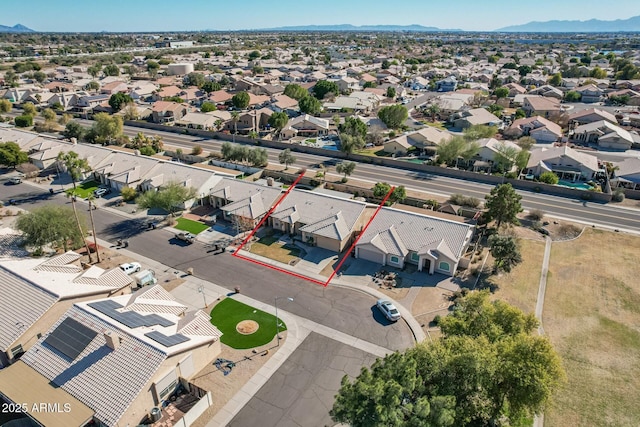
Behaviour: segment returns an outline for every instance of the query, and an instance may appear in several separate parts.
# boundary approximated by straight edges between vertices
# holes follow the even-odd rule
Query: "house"
[[[591,180],[601,169],[598,164],[598,160],[596,156],[577,151],[567,146],[562,146],[558,147],[547,147],[532,150],[527,166],[527,175],[531,175],[538,178],[542,173],[550,171],[555,173],[561,179],[569,180],[574,182],[580,180]]]
[[[457,88],[458,82],[455,76],[451,75],[443,79],[436,82],[436,91],[441,92],[451,92],[456,90]]]
[[[508,83],[504,85],[504,86],[509,89],[509,94],[508,96],[512,98],[516,95],[520,94],[524,94],[528,91],[522,86],[516,83]]]
[[[341,252],[351,244],[356,232],[362,230],[367,219],[365,213],[368,204],[362,202],[344,199],[303,190],[293,190],[278,206],[270,216],[268,220],[269,225],[276,230],[289,234],[307,244],[319,247],[336,252]]]
[[[635,157],[631,158],[626,158],[619,162],[615,162],[614,165],[617,169],[614,176],[611,180],[611,186],[614,188],[621,188],[635,190],[640,190],[640,159]]]
[[[595,108],[591,108],[573,113],[569,115],[568,120],[569,123],[575,123],[580,125],[604,120],[609,122],[613,124],[617,124],[618,122],[615,116],[607,111]]]
[[[76,106],[80,97],[88,94],[85,92],[63,92],[61,93],[57,93],[52,96],[48,99],[48,104],[51,108],[57,104],[60,104],[64,110],[68,110]]]
[[[224,178],[214,186],[209,194],[210,203],[213,207],[220,208],[223,213],[225,219],[236,225],[239,232],[254,228],[257,224],[277,200],[282,193],[280,188],[272,187],[235,179]]]
[[[582,86],[576,87],[574,90],[581,95],[581,102],[586,103],[595,103],[601,101],[604,95],[604,91],[597,86],[593,84],[590,84]]]
[[[468,110],[459,112],[453,116],[454,127],[461,129],[465,129],[474,125],[483,125],[496,126],[500,127],[503,123],[502,120],[484,108],[475,108]]]
[[[288,139],[297,136],[315,137],[328,134],[330,127],[330,121],[327,119],[319,118],[306,114],[304,114],[297,117],[290,119],[286,126],[281,131],[281,138]]]
[[[522,150],[518,145],[511,141],[504,140],[500,141],[494,138],[483,138],[476,141],[479,147],[478,153],[471,161],[475,170],[483,170],[481,169],[491,170],[496,162],[496,157],[508,151],[518,152]]]
[[[209,130],[215,128],[215,124],[218,119],[217,117],[205,113],[197,112],[189,112],[180,119],[175,122],[175,125],[188,128],[195,129]]]
[[[88,111],[100,105],[108,102],[111,96],[107,94],[98,94],[96,95],[88,95],[80,96],[76,104],[75,109],[83,111]]]
[[[387,266],[403,269],[408,264],[416,265],[418,270],[429,274],[440,273],[450,276],[454,275],[469,245],[474,232],[474,227],[464,223],[443,219],[421,214],[384,207],[378,213],[359,239],[354,251],[356,258],[370,261],[383,266]]]
[[[560,139],[563,135],[562,129],[559,125],[540,116],[534,116],[527,118],[523,118],[515,120],[508,129],[504,131],[504,135],[508,137],[517,138],[524,136],[530,136],[536,140],[536,143],[553,143]]]
[[[560,100],[564,99],[564,94],[561,90],[550,85],[543,85],[532,90],[527,93],[533,95],[538,95],[544,97],[551,97]]]
[[[414,147],[420,150],[428,150],[435,151],[438,145],[444,142],[451,140],[453,136],[447,131],[430,126],[427,126],[414,132],[401,135],[385,143],[383,147],[384,152],[393,153],[397,155],[406,155],[408,150]]]
[[[289,115],[297,114],[300,110],[299,108],[298,101],[283,94],[271,97],[270,108],[276,112],[284,112]]]
[[[103,426],[136,425],[155,407],[164,407],[179,387],[194,393],[194,400],[205,394],[188,381],[198,372],[212,362],[221,351],[220,342],[221,332],[211,324],[210,316],[199,310],[190,311],[160,286],[144,287],[136,293],[74,304],[23,356],[20,362],[0,372],[0,382],[4,394],[10,401],[23,396],[16,387],[7,387],[9,380],[18,374],[37,379],[38,389],[28,396],[27,404],[36,403],[60,389],[82,404],[82,410],[92,414],[94,424]],[[71,419],[72,415],[55,414],[66,418],[65,426],[73,427],[85,424]],[[39,413],[29,413],[34,417],[40,417]]]
[[[245,135],[253,131],[257,132],[267,127],[269,119],[274,112],[268,108],[261,108],[256,110],[251,110],[240,114],[237,123],[230,121],[225,124],[225,128],[230,131],[234,131],[237,129],[238,132]]]
[[[640,93],[631,89],[623,89],[612,92],[606,94],[607,98],[610,103],[615,103],[617,98],[627,98],[626,105],[631,106],[640,106]]]
[[[225,103],[231,100],[233,96],[233,95],[229,93],[224,90],[219,90],[213,92],[209,94],[208,100],[212,102],[217,105],[220,105]]]
[[[128,93],[129,89],[126,83],[122,81],[113,81],[102,85],[100,90],[102,94],[112,95],[116,93]]]
[[[634,142],[634,140],[630,133],[626,130],[605,120],[584,124],[576,127],[570,137],[572,141],[584,144],[596,144],[601,148],[605,148],[617,150],[626,150],[630,149]]]
[[[340,91],[343,92],[348,92],[362,89],[360,85],[360,80],[350,77],[345,76],[340,78],[333,81],[337,84]]]
[[[544,116],[542,117],[548,118],[558,114],[562,111],[560,101],[554,98],[528,95],[524,97],[524,101],[522,107],[528,117],[535,115]]]
[[[87,300],[106,297],[123,291],[127,292],[133,279],[118,268],[106,270],[94,265],[85,270],[80,263],[81,255],[71,251],[50,258],[11,258],[0,261],[0,280],[2,284],[0,291],[0,362],[0,368],[8,366],[34,345],[39,338],[57,321],[60,315],[75,303]]]
[[[156,101],[152,106],[152,119],[154,123],[160,123],[164,124],[168,123],[172,123],[183,118],[187,113],[191,111],[191,107],[187,104],[183,104],[167,101]]]

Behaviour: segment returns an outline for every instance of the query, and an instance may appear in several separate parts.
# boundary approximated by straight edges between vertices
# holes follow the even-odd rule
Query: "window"
[[[440,262],[439,265],[439,269],[445,271],[450,271],[450,264],[446,262]]]
[[[391,263],[398,264],[399,262],[399,258],[396,256],[391,256],[390,261]]]
[[[174,391],[177,386],[177,380],[174,380],[172,383],[160,392],[160,399],[163,400],[171,393]]]
[[[419,259],[419,255],[416,253],[412,253],[411,255],[411,259],[415,261],[418,261]]]
[[[24,353],[24,351],[22,345],[19,345],[11,349],[11,353],[14,358],[23,353]]]

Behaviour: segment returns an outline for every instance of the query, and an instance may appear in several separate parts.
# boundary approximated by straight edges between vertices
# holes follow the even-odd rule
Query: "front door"
[[[422,271],[427,273],[430,274],[431,264],[431,260],[429,259],[425,259],[424,258]]]

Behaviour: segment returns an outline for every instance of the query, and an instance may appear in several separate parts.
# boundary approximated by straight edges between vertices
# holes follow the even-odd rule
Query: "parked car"
[[[137,262],[132,262],[130,263],[125,263],[120,265],[120,269],[126,273],[126,274],[130,274],[139,272],[141,269],[141,264]]]
[[[176,233],[175,237],[179,240],[183,241],[189,244],[193,243],[195,241],[196,237],[194,234],[187,232]]]
[[[10,184],[14,184],[14,185],[22,183],[22,178],[18,177],[13,177],[8,180],[8,181]]]
[[[107,194],[111,193],[111,189],[109,188],[102,187],[95,190],[94,191],[94,196],[99,198],[100,197],[105,196],[103,195]]]
[[[397,309],[390,301],[383,299],[379,299],[376,303],[377,307],[388,320],[393,322],[397,321],[402,317]]]

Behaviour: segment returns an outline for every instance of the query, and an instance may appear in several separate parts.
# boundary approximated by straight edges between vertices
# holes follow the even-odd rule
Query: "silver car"
[[[398,321],[401,317],[401,315],[397,309],[390,301],[383,299],[379,299],[376,303],[377,307],[388,320],[393,322]]]

